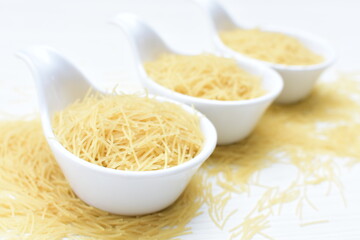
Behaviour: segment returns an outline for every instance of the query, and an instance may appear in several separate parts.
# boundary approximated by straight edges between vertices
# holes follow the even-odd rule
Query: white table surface
[[[56,48],[70,59],[97,85],[103,87],[110,87],[118,83],[126,89],[135,89],[139,87],[131,66],[132,59],[127,43],[119,29],[106,22],[119,12],[131,12],[141,15],[158,31],[171,46],[180,50],[190,51],[209,48],[207,21],[200,9],[189,1],[183,0],[147,0],[94,0],[90,1],[80,0],[0,0],[0,110],[17,114],[24,114],[37,111],[35,93],[31,75],[25,64],[14,56],[14,52],[31,45],[45,44]],[[338,70],[360,70],[360,0],[304,0],[300,1],[280,0],[223,0],[224,4],[239,22],[277,25],[304,30],[326,38],[336,48],[339,58],[333,69]],[[298,226],[301,222],[289,207],[284,209],[282,215],[271,218],[271,228],[265,232],[277,240],[301,240],[305,239],[324,240],[360,240],[360,166],[350,169],[343,169],[341,179],[344,184],[344,192],[347,202],[345,206],[336,190],[332,195],[317,194],[313,199],[319,207],[318,211],[309,213],[307,218],[317,220],[326,219],[330,222],[304,227]],[[205,214],[193,220],[190,224],[194,233],[183,238],[185,239],[225,239],[229,236],[226,231],[219,231]],[[281,169],[274,168],[268,169],[274,173],[282,173]],[[258,236],[253,239],[264,239]]]

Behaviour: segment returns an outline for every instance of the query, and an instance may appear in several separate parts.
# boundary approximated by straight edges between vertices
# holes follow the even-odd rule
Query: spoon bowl
[[[240,59],[248,58],[272,68],[278,72],[282,76],[284,83],[284,87],[281,93],[275,101],[275,102],[287,104],[297,102],[307,97],[310,93],[316,81],[323,72],[325,70],[332,65],[336,58],[335,53],[329,43],[322,39],[311,34],[296,30],[296,31],[289,29],[273,26],[245,26],[237,23],[225,9],[222,5],[214,0],[194,0],[206,13],[210,23],[211,39],[213,42],[214,47],[225,53]],[[256,27],[262,31],[279,33],[290,36],[300,41],[305,46],[312,51],[320,55],[324,58],[324,61],[318,64],[310,65],[287,65],[268,62],[249,57],[226,46],[219,37],[219,33],[223,31],[242,29],[252,29]]]
[[[35,79],[44,134],[51,149],[58,163],[71,187],[78,197],[88,204],[105,211],[123,215],[141,215],[158,211],[167,207],[175,201],[182,193],[192,177],[204,161],[208,158],[215,148],[217,138],[215,129],[211,122],[202,114],[188,106],[162,97],[156,97],[155,100],[170,102],[180,105],[185,110],[198,116],[200,120],[200,125],[204,138],[203,146],[199,154],[191,160],[177,166],[165,169],[153,171],[129,171],[117,170],[99,166],[77,157],[62,146],[57,140],[52,129],[51,120],[54,113],[63,109],[76,100],[83,98],[90,88],[93,92],[99,92],[72,64],[53,49],[41,46],[35,46],[19,52],[17,55],[29,65]]]
[[[239,67],[252,74],[258,76],[261,80],[261,84],[266,93],[262,96],[254,99],[233,101],[224,101],[204,99],[185,95],[169,89],[159,84],[148,76],[143,66],[145,62],[154,60],[162,54],[167,53],[181,55],[192,55],[201,54],[201,52],[193,53],[182,53],[172,49],[164,43],[157,33],[139,17],[132,14],[124,13],[116,16],[112,22],[121,28],[123,32],[128,39],[134,55],[135,67],[140,81],[144,87],[154,94],[164,96],[189,105],[193,106],[208,117],[214,123],[218,136],[218,145],[229,144],[242,140],[250,134],[265,111],[282,90],[283,84],[281,77],[273,70],[265,66],[247,59],[235,59]],[[229,57],[228,55],[215,50],[212,54],[222,57]]]

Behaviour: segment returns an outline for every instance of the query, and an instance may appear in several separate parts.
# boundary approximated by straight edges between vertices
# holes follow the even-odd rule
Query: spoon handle
[[[208,21],[210,40],[211,47],[211,51],[217,55],[221,56],[230,57],[224,52],[227,52],[223,43],[219,36],[219,32],[233,29],[242,28],[237,25],[230,15],[226,10],[221,4],[214,0],[193,0],[194,3],[203,10]]]
[[[114,18],[111,22],[112,23],[119,26],[128,39],[132,47],[134,52],[137,53],[137,60],[143,63],[144,62],[152,60],[156,58],[163,53],[170,53],[169,49],[156,32],[147,24],[139,17],[133,14],[127,13],[121,13]]]
[[[82,97],[91,89],[93,89],[91,85],[78,69],[76,69],[73,64],[68,61],[53,49],[45,46],[33,46],[15,53],[16,55],[28,65],[33,75],[38,94],[39,106],[41,114],[44,115],[51,116],[53,112],[61,110],[69,104]]]
[[[221,4],[214,0],[193,0],[196,4],[202,8],[206,13],[210,22],[211,22],[215,32],[223,31],[226,30],[230,30],[238,27],[237,25],[229,14]]]

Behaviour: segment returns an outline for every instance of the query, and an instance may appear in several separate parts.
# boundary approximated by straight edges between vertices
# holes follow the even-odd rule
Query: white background
[[[36,96],[30,73],[24,64],[14,56],[14,52],[31,45],[45,44],[56,48],[70,59],[98,86],[108,87],[119,82],[125,88],[138,86],[131,67],[132,58],[126,41],[118,28],[109,24],[108,21],[119,12],[131,12],[139,14],[150,23],[173,48],[187,51],[209,48],[209,39],[207,21],[202,11],[190,1],[182,0],[132,0],[87,0],[59,0],[55,1],[43,0],[0,0],[0,111],[22,114],[36,111]],[[360,70],[360,1],[352,0],[304,0],[300,1],[278,0],[227,0],[222,2],[238,22],[275,25],[304,30],[326,38],[337,51],[339,58],[333,69],[340,70],[348,69]],[[325,196],[320,193],[316,200],[322,206],[316,214],[317,219],[330,219],[329,223],[300,228],[297,219],[289,212],[275,218],[268,233],[276,239],[283,240],[313,239],[340,240],[360,239],[360,167],[349,170],[344,170],[342,179],[345,184],[347,206],[344,205],[337,195]],[[200,217],[191,223],[194,233],[185,239],[224,239],[228,234],[220,232],[206,217]]]

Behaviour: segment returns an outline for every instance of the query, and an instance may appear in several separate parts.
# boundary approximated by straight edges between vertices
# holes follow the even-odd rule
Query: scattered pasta
[[[339,177],[338,164],[352,166],[360,162],[360,154],[356,147],[360,144],[359,102],[355,96],[360,95],[360,84],[348,76],[338,81],[318,84],[309,98],[295,105],[271,107],[251,136],[245,140],[229,146],[218,146],[211,157],[200,170],[181,197],[170,207],[160,212],[138,217],[126,217],[114,215],[89,206],[76,197],[60,170],[42,134],[40,122],[36,120],[0,121],[0,236],[4,239],[110,239],[173,239],[192,231],[188,224],[205,209],[215,225],[224,232],[228,232],[230,239],[242,239],[249,240],[256,236],[272,239],[266,232],[271,226],[271,216],[281,213],[281,206],[290,203],[297,203],[294,211],[301,217],[302,208],[306,205],[316,208],[307,194],[307,188],[324,183],[334,184],[341,189],[341,182]],[[296,169],[298,173],[285,189],[267,185],[258,178],[263,169],[271,167],[277,168],[277,164],[284,164]],[[247,197],[252,190],[257,187],[264,189],[263,194],[257,198],[253,208],[238,204],[233,210],[229,204],[235,195]],[[299,225],[305,227],[311,224],[326,224],[329,220],[321,218],[301,221]]]

